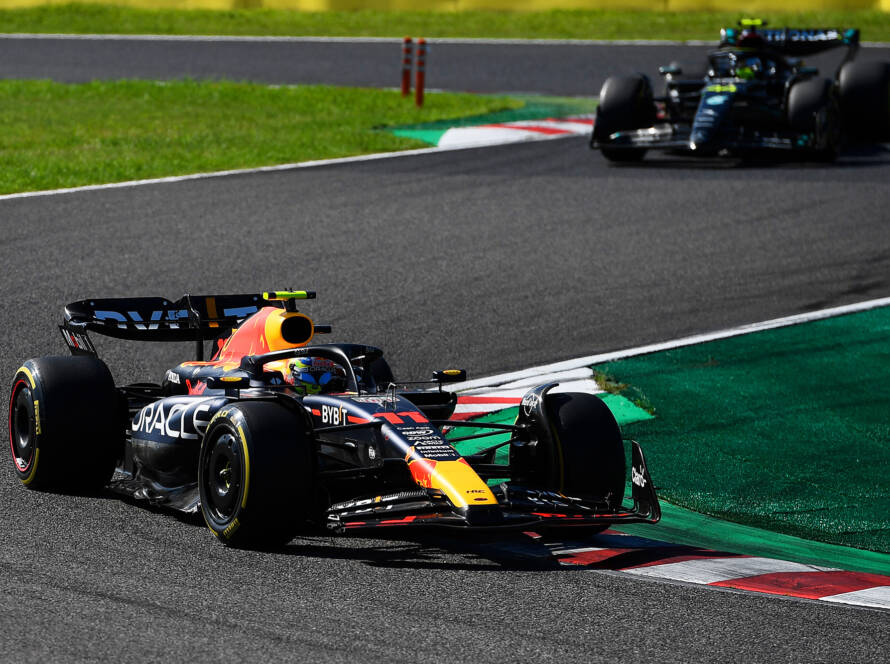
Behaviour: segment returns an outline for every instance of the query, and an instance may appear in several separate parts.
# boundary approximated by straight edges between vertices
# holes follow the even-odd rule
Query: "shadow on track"
[[[592,535],[569,529],[542,535],[535,532],[450,530],[431,527],[417,527],[408,532],[404,529],[385,529],[345,534],[335,534],[318,527],[307,530],[282,547],[256,550],[266,555],[354,561],[373,567],[396,569],[468,571],[576,571],[584,569],[617,570],[675,560],[737,557],[733,554],[628,535],[612,530]],[[173,518],[185,525],[203,529],[205,525],[200,513],[184,513],[107,490],[94,498],[120,501],[162,517]]]
[[[645,539],[609,530],[597,535],[577,536],[568,531],[562,536],[553,535],[543,536],[533,532],[486,534],[463,532],[446,535],[440,533],[417,533],[413,536],[392,538],[383,543],[378,539],[370,544],[365,536],[321,537],[299,537],[277,552],[287,555],[342,559],[364,562],[370,566],[403,569],[486,571],[578,571],[583,569],[616,570],[659,563],[700,558],[733,558],[739,555],[690,546]],[[467,560],[442,561],[443,556]],[[322,544],[321,539],[327,539],[329,544]]]
[[[796,159],[783,153],[735,157],[693,157],[679,153],[673,154],[665,152],[648,155],[640,162],[616,162],[607,164],[612,169],[626,170],[667,169],[714,172],[725,171],[772,169],[783,169],[790,168],[812,170],[824,170],[860,168],[870,168],[890,164],[890,144],[848,145],[841,153],[837,161],[829,162]]]

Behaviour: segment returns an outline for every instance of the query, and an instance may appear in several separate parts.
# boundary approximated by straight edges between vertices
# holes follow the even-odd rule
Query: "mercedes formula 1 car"
[[[296,301],[316,297],[311,291],[283,291],[258,294],[185,296],[176,302],[161,298],[91,299],[68,304],[60,330],[72,355],[27,360],[13,378],[9,412],[10,447],[16,475],[28,488],[92,493],[105,488],[184,512],[200,511],[213,535],[226,544],[240,546],[281,545],[313,523],[338,532],[364,528],[432,525],[471,528],[579,528],[597,532],[611,524],[658,521],[661,511],[640,445],[631,442],[632,507],[624,506],[626,459],[620,431],[608,408],[592,394],[551,393],[552,383],[528,390],[514,424],[485,424],[452,419],[457,397],[443,386],[466,378],[465,370],[439,370],[428,383],[397,383],[379,348],[352,343],[312,344],[315,334],[331,331],[296,309]],[[168,370],[161,384],[144,383],[116,386],[108,367],[99,357],[88,333],[145,341],[195,341],[197,358]],[[477,451],[461,456],[456,445],[471,439]],[[207,342],[214,342],[212,358],[204,361]],[[499,439],[478,449],[478,442],[492,435]]]
[[[649,78],[642,74],[609,77],[602,87],[590,145],[611,161],[636,161],[642,159],[648,149],[664,149],[691,155],[728,155],[743,156],[783,152],[807,159],[834,160],[844,139],[876,142],[890,140],[890,63],[854,61],[860,44],[858,29],[756,29],[762,21],[746,20],[741,29],[723,28],[719,48],[711,53],[703,67],[674,62],[658,69],[665,79],[664,95],[656,98]],[[805,66],[800,57],[845,46],[846,53],[832,78],[821,76],[816,68]]]

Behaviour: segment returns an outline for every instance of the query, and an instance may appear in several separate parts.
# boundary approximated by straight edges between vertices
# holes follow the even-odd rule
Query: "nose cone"
[[[713,136],[714,132],[698,130],[694,130],[691,135],[688,144],[689,150],[698,154],[711,154],[717,151]]]

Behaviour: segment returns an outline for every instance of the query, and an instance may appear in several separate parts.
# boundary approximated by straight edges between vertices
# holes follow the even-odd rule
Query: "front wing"
[[[607,141],[591,140],[591,148],[626,149],[656,149],[680,151],[710,155],[723,151],[734,152],[742,152],[764,150],[780,150],[789,151],[810,148],[812,136],[790,132],[769,134],[747,133],[740,131],[727,131],[705,146],[696,146],[691,139],[691,132],[688,126],[663,124],[647,128],[614,132]]]
[[[570,496],[561,493],[505,483],[493,488],[499,504],[456,510],[441,491],[421,488],[392,494],[366,497],[334,504],[328,509],[327,528],[340,532],[374,528],[396,528],[410,526],[435,526],[480,529],[521,529],[539,526],[558,527],[575,527],[630,523],[657,523],[661,516],[660,506],[639,444],[632,441],[632,507],[611,507],[605,502]]]

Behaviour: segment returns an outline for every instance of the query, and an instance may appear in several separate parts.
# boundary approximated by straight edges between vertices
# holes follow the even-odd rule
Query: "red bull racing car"
[[[89,299],[67,305],[60,329],[72,355],[28,359],[13,378],[9,411],[10,450],[16,475],[27,488],[91,493],[106,488],[184,512],[200,512],[212,533],[226,545],[273,546],[285,544],[300,530],[316,524],[335,531],[427,525],[487,529],[571,527],[597,531],[611,524],[658,521],[661,511],[640,446],[631,441],[632,506],[625,506],[625,452],[618,426],[604,402],[589,394],[551,394],[552,383],[531,388],[523,399],[514,425],[484,424],[451,419],[457,397],[444,386],[466,378],[465,370],[438,370],[427,383],[397,383],[379,348],[353,343],[314,344],[314,335],[331,331],[295,308],[298,301],[316,297],[312,291],[282,291],[252,294],[186,296],[174,302],[163,298]],[[196,358],[168,370],[162,383],[116,384],[89,337],[90,332],[128,340],[195,342]],[[476,452],[462,456],[459,443],[473,439]],[[203,359],[208,341],[214,349],[210,360]],[[499,441],[477,447],[488,436]]]
[[[740,29],[723,28],[719,48],[710,54],[705,64],[684,64],[673,62],[658,69],[665,79],[664,95],[655,97],[650,79],[642,74],[609,77],[602,87],[590,144],[612,162],[639,161],[649,149],[661,149],[693,156],[786,154],[808,159],[833,161],[845,140],[873,142],[890,141],[890,63],[854,60],[859,50],[859,29],[757,29],[763,21],[744,20]],[[847,49],[837,69],[830,77],[821,76],[817,68],[805,66],[801,57],[838,48]]]

